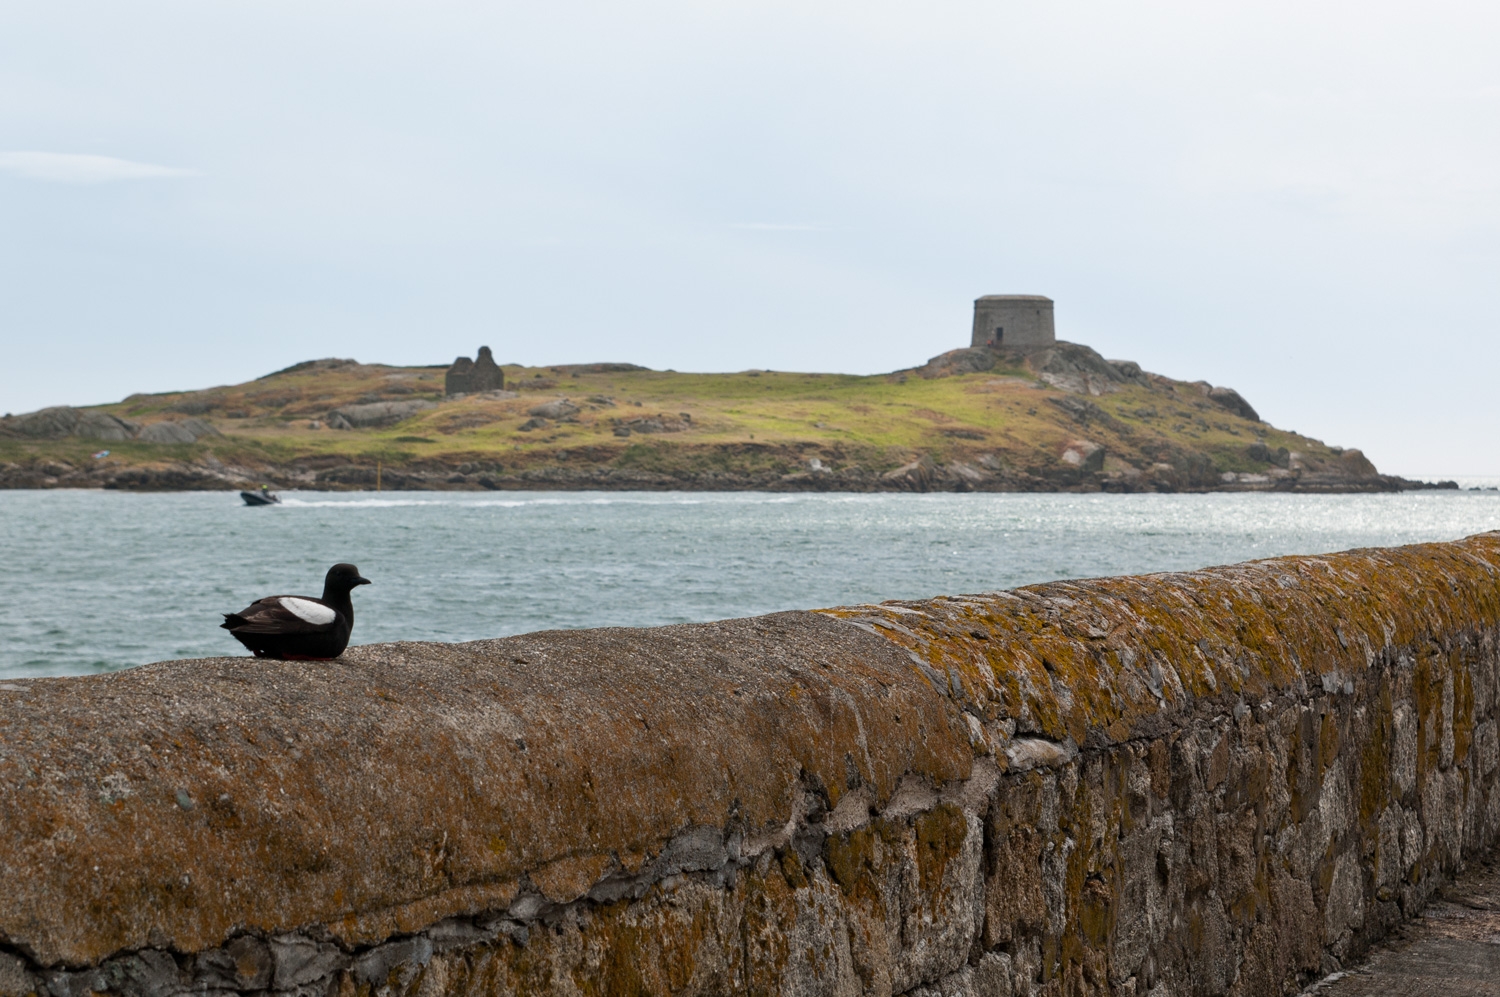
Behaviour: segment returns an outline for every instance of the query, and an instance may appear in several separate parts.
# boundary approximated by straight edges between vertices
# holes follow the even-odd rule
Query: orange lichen
[[[7,884],[0,936],[39,966],[83,965],[148,948],[198,954],[246,931],[258,939],[315,925],[355,951],[422,933],[444,920],[531,925],[531,941],[454,949],[390,977],[390,988],[449,997],[575,989],[602,995],[800,992],[788,981],[842,973],[872,991],[909,989],[978,951],[1005,954],[1017,971],[1083,994],[1162,960],[1173,959],[1183,990],[1226,992],[1221,948],[1239,943],[1247,972],[1273,985],[1369,941],[1375,903],[1417,904],[1474,844],[1496,776],[1466,767],[1494,737],[1494,636],[1500,625],[1500,534],[1454,543],[1267,561],[1187,573],[1056,583],[1012,591],[652,629],[554,632],[460,645],[396,644],[355,648],[332,664],[207,659],[82,679],[37,680],[0,693],[0,876]],[[367,997],[379,988],[343,974],[339,997]],[[1176,928],[1136,923],[1153,904],[1169,910]],[[1381,878],[1378,900],[1360,862]]]

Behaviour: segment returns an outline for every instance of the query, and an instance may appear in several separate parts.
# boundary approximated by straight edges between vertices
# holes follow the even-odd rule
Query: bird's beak
[[[372,584],[371,580],[363,577],[359,577],[356,582],[356,585],[363,585]]]

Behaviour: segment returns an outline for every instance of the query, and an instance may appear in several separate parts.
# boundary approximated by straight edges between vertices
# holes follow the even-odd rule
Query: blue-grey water
[[[275,508],[247,509],[233,493],[127,494],[97,491],[8,491],[0,496],[0,677],[89,673],[170,658],[244,653],[219,624],[221,616],[267,594],[320,594],[323,571],[335,561],[354,561],[375,584],[357,590],[354,642],[476,639],[544,629],[698,621],[800,608],[993,590],[1052,579],[1191,568],[1276,555],[1457,538],[1500,527],[1500,493],[1460,491],[1365,496],[952,494],[798,495],[753,493],[297,493]]]

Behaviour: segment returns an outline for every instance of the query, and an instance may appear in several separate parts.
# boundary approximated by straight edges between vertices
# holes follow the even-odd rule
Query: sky
[[[1500,5],[1476,3],[1160,2],[693,2],[405,3],[260,0],[0,5],[0,412],[111,401],[129,394],[237,383],[311,357],[435,365],[489,344],[502,363],[627,362],[680,370],[890,371],[967,344],[974,297],[995,292],[1053,297],[1059,336],[1167,375],[1236,387],[1272,424],[1366,452],[1382,471],[1422,477],[1500,474],[1500,342]]]

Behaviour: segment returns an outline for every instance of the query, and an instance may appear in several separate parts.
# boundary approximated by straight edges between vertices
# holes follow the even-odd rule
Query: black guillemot
[[[225,614],[225,622],[221,625],[257,657],[287,660],[328,660],[338,657],[346,649],[352,629],[354,616],[350,594],[353,588],[370,583],[353,564],[339,563],[328,570],[322,598],[284,595],[262,598],[237,613]]]

